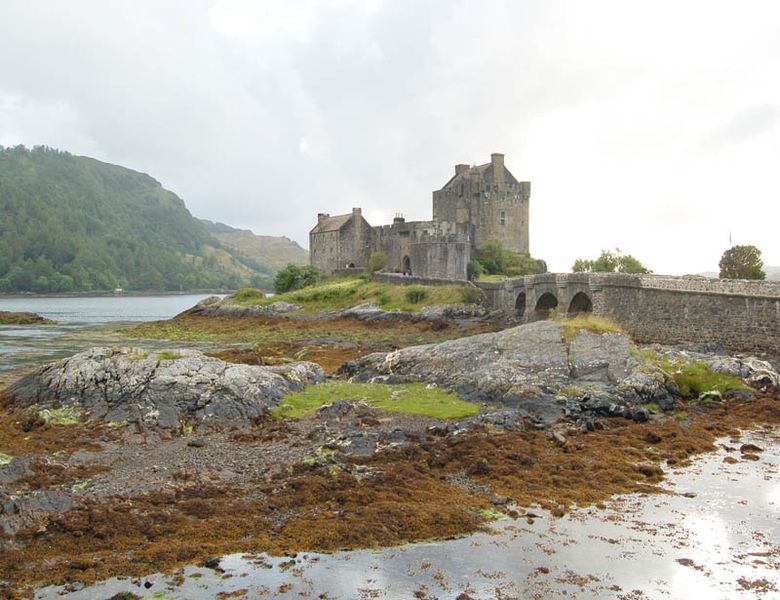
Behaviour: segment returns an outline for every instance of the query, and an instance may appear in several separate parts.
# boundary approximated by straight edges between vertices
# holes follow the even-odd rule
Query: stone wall
[[[592,313],[610,318],[620,325],[639,343],[717,342],[732,350],[754,351],[776,355],[780,354],[780,282],[726,281],[663,276],[642,276],[619,274],[545,274],[493,283],[481,282],[477,285],[483,290],[488,308],[497,309],[526,322],[544,317],[544,311],[537,311],[537,306],[554,296],[559,312],[567,314],[578,296],[592,304]]]
[[[385,273],[383,272],[374,274],[374,280],[394,285],[417,285],[440,286],[455,285],[459,284],[466,285],[470,282],[464,280],[442,279],[425,277],[411,276],[407,276],[397,273]]]
[[[339,231],[329,231],[316,234],[310,234],[310,263],[323,273],[328,274],[333,273],[335,270],[344,266],[340,263],[338,251],[339,249]]]
[[[470,246],[468,242],[456,241],[442,241],[438,238],[434,238],[428,241],[424,238],[420,241],[410,245],[410,263],[412,275],[437,279],[453,279],[462,280],[467,278],[467,268],[470,258]]]
[[[435,234],[436,229],[432,221],[407,222],[402,218],[395,218],[393,224],[373,227],[375,240],[374,251],[385,253],[389,259],[385,270],[395,272],[404,272],[404,258],[408,257],[411,262],[411,245],[419,240],[420,236]]]

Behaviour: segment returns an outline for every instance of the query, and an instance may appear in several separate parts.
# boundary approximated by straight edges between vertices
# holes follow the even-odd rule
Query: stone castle
[[[390,225],[371,226],[362,215],[360,208],[354,208],[350,214],[332,216],[320,212],[317,224],[310,232],[310,263],[325,274],[331,274],[338,270],[365,267],[372,253],[383,252],[388,256],[386,271],[403,273],[425,278],[448,279],[467,279],[467,267],[473,253],[489,240],[500,240],[509,250],[529,254],[529,212],[530,182],[519,182],[505,166],[503,154],[493,153],[489,163],[477,166],[455,165],[455,174],[441,189],[433,192],[433,220],[408,222],[398,215]]]

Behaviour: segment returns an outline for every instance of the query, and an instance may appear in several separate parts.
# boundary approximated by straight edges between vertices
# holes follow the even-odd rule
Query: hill
[[[19,146],[13,148],[0,148],[0,292],[57,292],[123,289],[136,290],[234,289],[246,285],[269,288],[274,269],[251,259],[223,245],[209,234],[203,225],[189,213],[183,201],[150,176],[118,166],[44,147],[27,148]]]
[[[201,219],[207,231],[224,246],[258,264],[270,266],[274,271],[280,270],[288,264],[305,265],[309,263],[309,252],[293,241],[285,237],[257,235],[248,230],[237,229],[224,224]]]
[[[763,269],[766,274],[766,280],[780,281],[780,266],[769,266],[765,265]],[[704,272],[700,275],[710,278],[719,278],[719,272],[715,271],[709,272]]]

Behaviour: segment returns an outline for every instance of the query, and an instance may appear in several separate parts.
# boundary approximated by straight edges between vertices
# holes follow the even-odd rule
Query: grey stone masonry
[[[638,342],[655,342],[669,344],[692,342],[716,342],[731,350],[756,351],[776,356],[780,355],[780,282],[729,280],[647,275],[578,273],[570,274],[548,273],[497,282],[479,282],[488,308],[502,311],[524,322],[546,318],[552,308],[563,314],[587,312],[612,319],[623,328]]]

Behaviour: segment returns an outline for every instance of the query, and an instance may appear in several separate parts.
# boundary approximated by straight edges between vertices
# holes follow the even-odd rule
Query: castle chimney
[[[327,213],[318,213],[318,224],[329,218],[331,216]]]
[[[498,153],[491,153],[491,161],[493,168],[494,181],[497,183],[504,183],[504,154]]]
[[[352,209],[352,213],[354,217],[360,218],[362,214],[362,212],[361,208],[357,207]]]
[[[455,165],[455,171],[456,175],[461,175],[459,174],[463,173],[469,169],[469,165],[467,164],[459,164]]]

